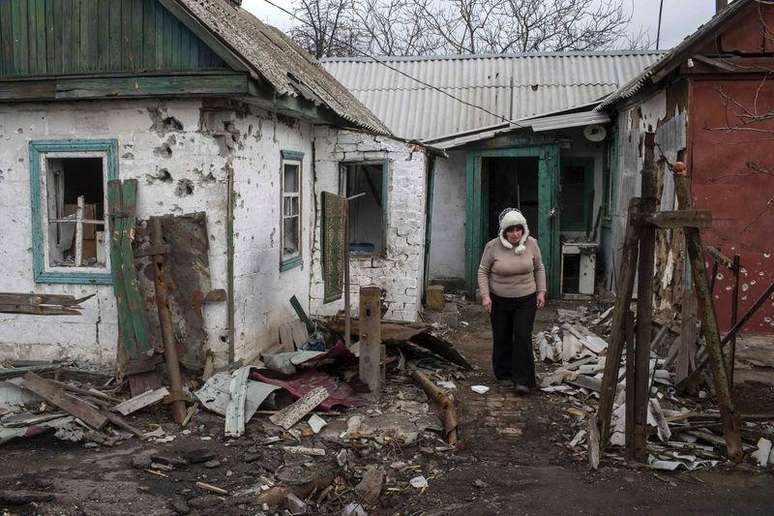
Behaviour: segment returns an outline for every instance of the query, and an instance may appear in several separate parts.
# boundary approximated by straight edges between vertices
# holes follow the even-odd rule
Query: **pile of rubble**
[[[722,432],[720,415],[717,410],[705,408],[709,401],[708,392],[701,390],[696,398],[677,394],[672,369],[680,338],[667,327],[660,327],[651,345],[648,425],[651,430],[648,463],[651,468],[671,471],[713,467],[725,461],[724,454],[725,443]],[[542,376],[540,383],[542,391],[567,396],[572,406],[569,411],[574,417],[574,431],[568,445],[572,451],[589,450],[588,441],[597,437],[594,419],[605,366],[607,343],[605,339],[609,334],[612,318],[612,307],[581,307],[576,310],[558,309],[559,324],[535,336],[535,346],[540,360],[559,365],[556,369]],[[761,468],[774,463],[774,454],[771,449],[774,438],[774,414],[742,414],[744,449]],[[621,449],[625,444],[625,359],[619,371],[619,381],[612,418],[609,450]],[[613,459],[623,460],[621,456],[611,453]]]
[[[132,457],[132,465],[150,478],[174,483],[179,488],[172,507],[180,513],[217,505],[285,514],[332,512],[363,516],[384,497],[426,488],[452,454],[458,428],[452,393],[470,365],[449,343],[431,333],[431,326],[383,323],[386,354],[382,395],[367,393],[358,378],[358,343],[346,347],[337,334],[338,322],[333,321],[308,340],[319,349],[319,341],[328,342],[323,351],[304,349],[264,354],[252,364],[214,373],[202,382],[188,380],[186,387],[187,416],[180,427],[170,422],[162,405],[169,400],[169,391],[165,386],[128,399],[111,375],[88,374],[64,364],[29,365],[16,363],[0,371],[0,442],[51,432],[60,439],[84,443],[85,447],[115,446],[133,437],[142,441],[141,451]],[[260,474],[241,474],[244,468],[259,468]],[[225,476],[212,474],[225,468]],[[180,483],[191,485],[180,491]]]

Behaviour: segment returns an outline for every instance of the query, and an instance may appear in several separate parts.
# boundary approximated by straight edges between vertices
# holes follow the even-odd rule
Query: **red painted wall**
[[[692,180],[692,192],[696,207],[711,209],[713,213],[713,228],[702,231],[703,244],[717,246],[727,256],[740,255],[742,268],[740,280],[740,317],[774,280],[774,118],[745,125],[743,115],[774,113],[774,79],[750,76],[743,79],[694,77],[691,82],[689,132],[689,170]],[[731,272],[721,269],[715,285],[715,305],[722,332],[730,328],[731,294]],[[770,297],[745,328],[745,333],[760,334],[774,334],[774,299]]]

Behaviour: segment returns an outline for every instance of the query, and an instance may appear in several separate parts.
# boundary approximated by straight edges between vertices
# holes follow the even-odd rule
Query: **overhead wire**
[[[446,91],[441,88],[420,79],[394,66],[363,50],[354,47],[351,43],[340,40],[332,36],[331,40],[350,49],[355,52],[360,54],[364,57],[368,58],[392,71],[446,96],[455,101],[472,108],[477,109],[498,119],[519,128],[524,128],[526,127],[515,122],[509,118],[491,111],[484,107],[460,98]],[[310,28],[314,28],[311,23],[299,17],[294,13],[278,5],[271,0],[263,0],[263,1],[281,11],[297,21],[302,23]]]

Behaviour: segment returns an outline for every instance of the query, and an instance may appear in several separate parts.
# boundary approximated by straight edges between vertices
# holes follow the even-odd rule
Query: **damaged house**
[[[425,147],[390,138],[390,131],[312,58],[276,29],[263,24],[232,0],[106,0],[65,2],[54,0],[11,0],[0,3],[0,205],[3,245],[0,255],[0,292],[94,296],[83,304],[83,314],[54,317],[0,313],[0,357],[23,359],[78,358],[106,364],[114,362],[119,335],[126,338],[130,311],[145,303],[151,344],[160,347],[153,289],[152,257],[164,255],[171,264],[176,339],[187,346],[183,364],[200,369],[209,352],[219,364],[254,355],[277,344],[280,325],[296,317],[288,301],[294,294],[307,313],[334,313],[342,309],[341,286],[332,285],[322,264],[322,229],[331,223],[322,215],[321,192],[361,196],[350,205],[353,307],[359,284],[380,285],[389,318],[416,320],[424,276],[425,198],[429,160]],[[142,298],[122,299],[132,283],[116,285],[115,277],[136,265]],[[150,217],[162,216],[165,248],[150,240]],[[116,250],[121,230],[134,242],[134,256]]]
[[[389,58],[389,66],[423,81],[424,85],[372,61],[359,58],[332,58],[323,60],[323,65],[376,114],[394,132],[447,151],[449,158],[435,160],[429,202],[432,207],[428,252],[428,280],[462,286],[472,295],[477,287],[476,272],[484,244],[498,233],[498,214],[506,207],[520,207],[530,224],[530,233],[538,239],[549,279],[550,297],[594,294],[597,248],[610,231],[611,169],[616,140],[611,115],[594,109],[601,101],[656,60],[660,53],[647,51],[616,52],[579,52]]]
[[[713,271],[713,301],[721,330],[727,331],[768,289],[774,280],[774,260],[770,236],[774,233],[774,163],[771,150],[771,138],[774,133],[774,88],[769,77],[774,65],[774,5],[750,0],[736,0],[685,40],[603,102],[594,113],[606,113],[614,119],[617,142],[611,180],[614,201],[610,213],[612,230],[604,250],[610,289],[615,289],[615,277],[610,272],[619,270],[628,199],[640,195],[645,133],[654,133],[661,211],[678,209],[671,166],[678,161],[685,162],[691,183],[694,208],[712,210],[712,224],[701,232],[704,243],[721,253],[705,254],[708,270]],[[682,230],[658,230],[656,247],[655,308],[663,320],[670,321],[681,311],[695,314],[696,307],[682,297],[691,283]],[[765,335],[774,333],[774,300],[769,296],[745,327],[744,332]]]

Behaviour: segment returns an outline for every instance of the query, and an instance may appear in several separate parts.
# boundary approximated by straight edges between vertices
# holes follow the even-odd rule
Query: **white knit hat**
[[[504,237],[505,230],[510,227],[518,225],[522,226],[524,230],[520,240],[514,251],[518,255],[525,253],[526,248],[525,244],[529,235],[529,231],[526,219],[519,210],[512,208],[508,208],[501,213],[499,218],[500,222],[499,238],[504,247],[510,249],[515,247]]]

